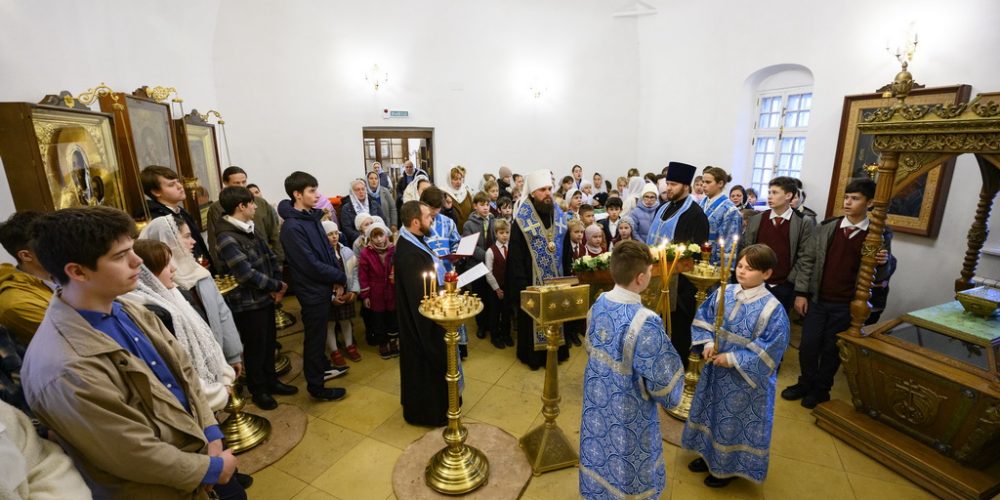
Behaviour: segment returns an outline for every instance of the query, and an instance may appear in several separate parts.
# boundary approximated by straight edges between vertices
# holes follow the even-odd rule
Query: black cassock
[[[505,296],[514,298],[514,307],[518,309],[517,321],[518,329],[516,349],[518,359],[529,366],[533,370],[545,366],[546,360],[546,351],[534,351],[533,319],[520,308],[520,292],[529,286],[533,286],[533,261],[526,239],[516,221],[512,225],[506,271]],[[567,345],[562,345],[558,351],[558,361],[563,361],[569,358],[569,350]],[[550,216],[549,220],[542,220],[546,229],[551,227],[552,221]]]
[[[691,325],[697,311],[695,297],[697,289],[688,279],[681,275],[678,280],[678,294],[676,310],[671,313],[671,320],[672,332],[671,341],[681,357],[685,366],[687,366],[687,359],[691,349]],[[709,223],[701,207],[696,203],[692,203],[689,209],[682,214],[677,223],[672,241],[676,242],[695,243],[700,245],[708,240],[709,234]],[[681,200],[670,205],[663,213],[662,219],[666,220],[676,212],[685,201]]]
[[[398,238],[394,260],[395,268],[396,311],[399,323],[401,399],[404,419],[410,424],[430,426],[442,426],[447,424],[448,397],[447,384],[445,378],[447,367],[446,348],[443,329],[419,313],[418,307],[424,292],[423,272],[433,269],[433,259],[427,252],[417,247],[405,238]]]

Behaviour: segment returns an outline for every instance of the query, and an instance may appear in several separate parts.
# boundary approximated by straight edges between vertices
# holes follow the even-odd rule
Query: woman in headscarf
[[[375,201],[379,206],[383,217],[388,226],[394,228],[398,228],[398,222],[397,207],[390,190],[386,187],[379,184],[379,175],[374,171],[368,173],[367,178],[367,196]],[[359,230],[359,234],[362,234]]]
[[[354,225],[355,218],[360,214],[365,213],[381,217],[383,214],[380,207],[375,200],[367,195],[368,193],[366,182],[361,179],[356,179],[351,181],[349,198],[348,202],[342,204],[338,225],[340,229],[342,243],[346,246],[351,246],[361,233],[357,229]]]
[[[622,217],[628,216],[632,209],[639,204],[639,203],[645,183],[641,177],[635,176],[630,178],[627,186],[624,192],[620,193],[623,203]]]
[[[220,346],[216,340],[210,327],[179,291],[174,281],[177,268],[171,261],[172,254],[168,246],[160,241],[139,239],[134,243],[134,250],[145,262],[140,268],[138,285],[134,290],[125,295],[126,298],[148,305],[154,305],[161,310],[152,309],[159,315],[165,313],[169,316],[165,322],[184,350],[201,383],[202,390],[212,410],[219,411],[226,406],[228,399],[228,386],[232,385],[236,377],[236,371],[227,362]]]
[[[465,177],[464,170],[461,166],[456,166],[451,169],[450,174],[450,180],[448,184],[442,188],[442,191],[451,196],[454,202],[453,205],[456,212],[457,222],[458,227],[464,227],[464,223],[468,218],[472,211],[472,202],[473,194],[464,181]]]
[[[195,245],[189,225],[171,216],[162,216],[154,219],[141,231],[139,238],[159,241],[164,243],[169,247],[176,270],[173,280],[181,291],[189,293],[193,307],[204,315],[216,340],[221,347],[227,362],[235,368],[238,373],[242,370],[242,360],[243,346],[230,309],[220,293],[210,272],[195,261],[192,251]]]
[[[419,201],[420,195],[426,187],[430,186],[431,184],[427,177],[422,174],[418,174],[407,186],[404,191],[402,199],[404,203],[411,201]]]

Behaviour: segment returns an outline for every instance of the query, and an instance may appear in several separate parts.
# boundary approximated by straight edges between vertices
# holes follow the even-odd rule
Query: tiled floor
[[[390,478],[395,462],[407,445],[431,429],[405,424],[399,402],[398,360],[381,360],[372,348],[362,346],[363,361],[352,364],[350,373],[327,384],[347,387],[348,397],[340,402],[316,403],[301,393],[278,401],[300,405],[309,415],[309,427],[303,440],[294,450],[273,465],[255,474],[255,484],[248,492],[252,500],[316,499],[394,499]],[[724,489],[714,491],[702,485],[703,475],[690,473],[685,466],[695,456],[666,443],[668,486],[662,498],[685,499],[735,498],[744,499],[922,499],[935,497],[839,440],[819,429],[806,408],[777,398],[769,477],[762,486],[738,479]],[[518,437],[543,422],[540,397],[544,371],[532,372],[516,360],[514,348],[499,350],[470,334],[470,356],[464,363],[466,378],[463,418],[495,425]],[[573,348],[570,360],[559,367],[562,400],[559,424],[573,441],[579,436],[583,371],[587,360],[583,348]],[[577,498],[577,469],[573,468],[533,477],[524,494],[524,499],[551,500]],[[793,383],[798,373],[797,352],[791,348],[779,375],[779,390]],[[280,339],[286,350],[301,352],[301,333]],[[848,400],[846,380],[838,379],[833,397]],[[302,387],[304,382],[300,376],[293,382]]]

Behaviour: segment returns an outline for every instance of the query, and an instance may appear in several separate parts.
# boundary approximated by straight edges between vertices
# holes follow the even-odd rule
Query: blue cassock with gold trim
[[[666,479],[657,403],[669,409],[680,404],[684,377],[682,361],[667,336],[661,318],[654,312],[644,307],[638,294],[617,286],[612,290],[601,295],[590,310],[586,337],[589,359],[584,376],[584,395],[581,427],[579,484],[581,495],[587,499],[624,498],[658,498],[665,486]]]
[[[725,317],[718,338],[717,353],[728,356],[734,367],[728,368],[710,364],[702,371],[682,438],[682,446],[698,453],[704,458],[712,475],[719,477],[742,477],[758,483],[763,482],[767,474],[774,408],[777,369],[788,343],[790,329],[788,317],[777,299],[762,284],[758,287],[744,290],[740,285],[728,286],[725,295]],[[701,306],[692,325],[692,345],[712,344],[718,294],[717,289]]]

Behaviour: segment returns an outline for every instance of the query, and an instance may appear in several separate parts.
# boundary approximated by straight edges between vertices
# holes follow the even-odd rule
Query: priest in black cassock
[[[425,236],[430,234],[433,217],[428,206],[418,201],[408,201],[399,210],[400,229],[394,258],[395,274],[396,310],[399,325],[401,398],[404,420],[410,424],[429,426],[443,426],[447,424],[448,392],[445,376],[447,371],[446,347],[443,329],[431,320],[421,315],[418,310],[425,290],[424,273],[435,269],[434,265],[443,272],[443,266],[424,241]],[[439,279],[439,286],[444,282]]]
[[[549,170],[537,170],[527,177],[526,188],[529,194],[515,208],[508,253],[504,295],[514,299],[514,304],[520,305],[520,292],[530,286],[544,284],[544,279],[562,276],[562,262],[563,242],[567,230],[566,223],[568,218],[552,200],[552,176]],[[536,343],[544,343],[544,334],[535,330],[532,318],[522,311],[518,316],[517,358],[534,370],[544,366],[546,362],[546,350],[535,350]],[[568,345],[562,345],[558,351],[559,362],[569,359]]]
[[[701,244],[707,241],[709,236],[709,222],[703,211],[690,195],[691,185],[697,170],[694,166],[678,162],[669,162],[666,171],[666,188],[667,202],[662,205],[654,217],[648,234],[646,243],[652,246],[659,245],[665,238],[672,242]],[[676,307],[671,313],[671,340],[686,367],[689,353],[691,349],[691,327],[696,311],[695,295],[697,290],[691,282],[683,276],[678,276],[676,289],[677,295]]]

